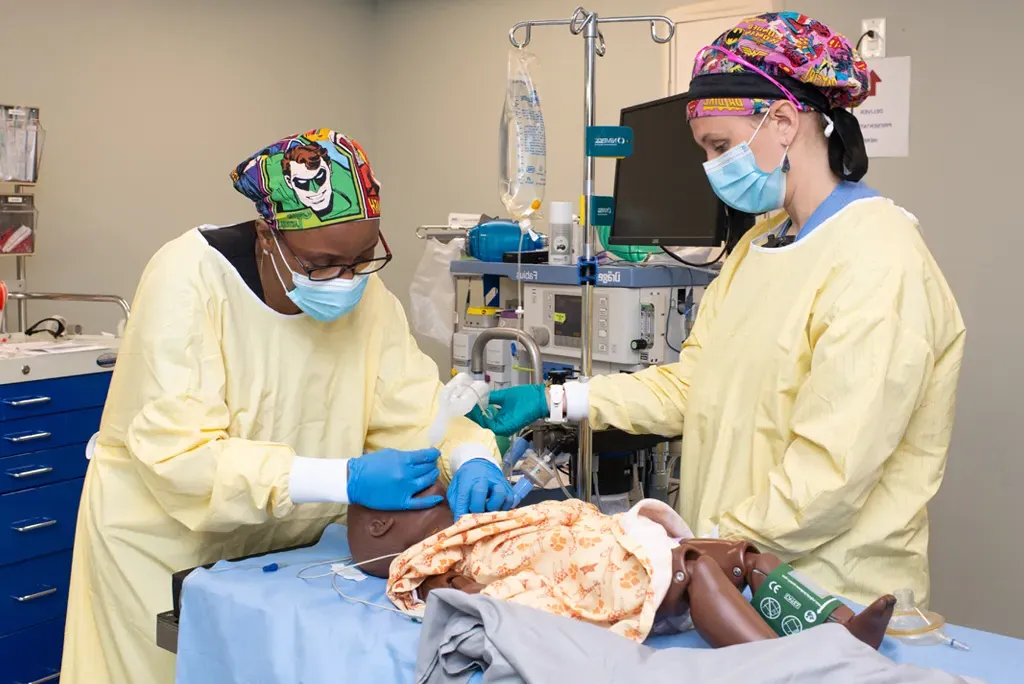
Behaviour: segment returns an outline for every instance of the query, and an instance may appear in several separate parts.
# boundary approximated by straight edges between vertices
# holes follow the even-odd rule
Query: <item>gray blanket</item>
[[[642,682],[646,684],[816,684],[828,683],[889,684],[965,684],[968,680],[939,671],[895,663],[852,637],[846,629],[837,625],[824,625],[794,636],[717,650],[677,648],[654,650],[597,627],[481,595],[470,595],[454,590],[436,590],[429,594],[417,659],[416,684],[467,684],[474,670],[484,669],[483,684],[537,683],[545,684]]]

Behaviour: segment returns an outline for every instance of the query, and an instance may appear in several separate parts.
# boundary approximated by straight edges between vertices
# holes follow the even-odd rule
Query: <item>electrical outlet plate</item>
[[[862,19],[862,34],[863,38],[860,50],[861,56],[865,59],[877,59],[886,57],[886,18]],[[866,36],[869,31],[874,31],[876,37],[872,38]]]

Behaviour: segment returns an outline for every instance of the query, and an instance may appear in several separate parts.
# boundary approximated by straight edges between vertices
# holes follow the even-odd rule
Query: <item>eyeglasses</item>
[[[374,257],[346,264],[316,265],[308,264],[298,257],[281,232],[275,230],[277,240],[284,246],[308,277],[313,281],[325,281],[340,278],[349,273],[361,275],[368,275],[382,270],[392,259],[392,254],[383,233],[379,233],[379,240],[374,246]],[[381,249],[384,253],[379,256]]]

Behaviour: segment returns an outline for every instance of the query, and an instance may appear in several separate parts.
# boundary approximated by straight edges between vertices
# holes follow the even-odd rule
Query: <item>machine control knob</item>
[[[529,332],[539,347],[547,346],[550,342],[550,334],[547,328],[541,327],[531,327]]]
[[[633,339],[630,345],[632,350],[637,351],[646,350],[649,346],[649,342],[645,339]]]

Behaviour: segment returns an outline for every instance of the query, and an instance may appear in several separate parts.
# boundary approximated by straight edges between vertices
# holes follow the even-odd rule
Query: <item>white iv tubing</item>
[[[322,578],[330,576],[332,589],[343,599],[355,603],[392,612],[415,622],[422,622],[421,618],[406,613],[393,607],[383,605],[370,601],[346,595],[336,584],[339,573],[332,567],[330,572],[309,576],[302,576],[306,572],[314,568],[353,560],[351,556],[342,558],[327,560],[308,565],[299,570],[296,577],[303,580],[309,580]],[[348,563],[344,568],[352,568],[369,563],[399,556],[399,553],[385,555],[355,563]]]

